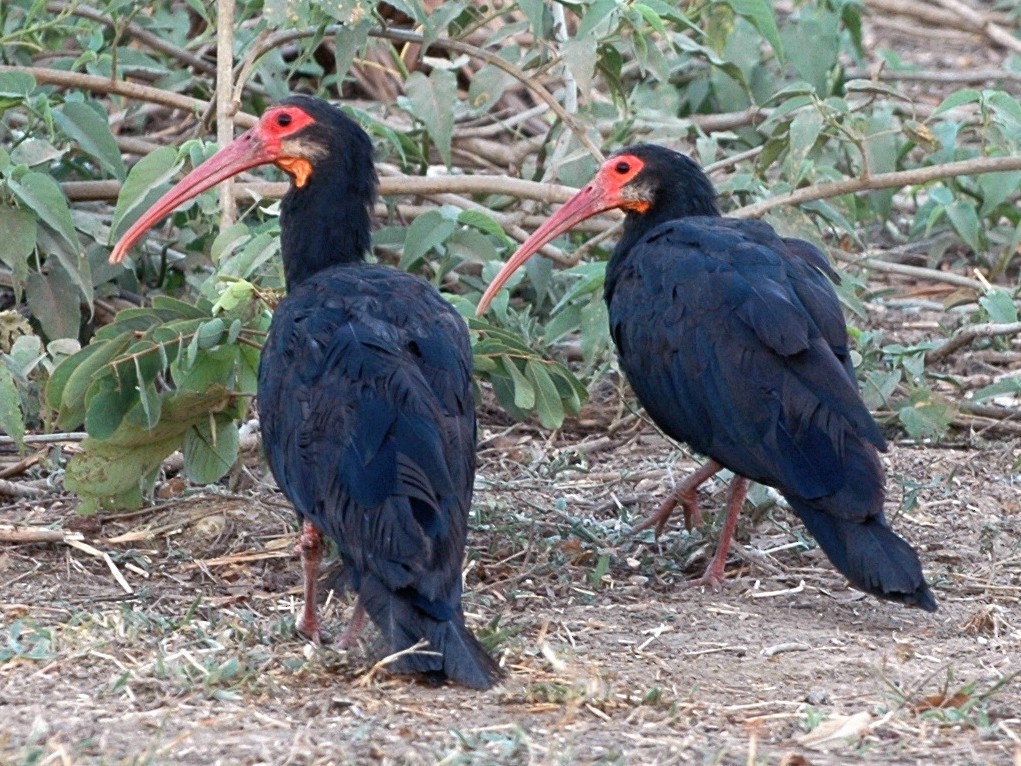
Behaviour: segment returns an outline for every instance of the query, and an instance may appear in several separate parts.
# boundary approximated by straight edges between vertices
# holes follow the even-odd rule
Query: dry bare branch
[[[902,171],[892,172],[802,187],[792,192],[742,207],[730,212],[730,216],[737,218],[755,218],[776,207],[788,204],[792,205],[854,193],[915,185],[950,177],[1021,170],[1021,156],[1004,156],[1000,157],[985,157]]]
[[[1021,333],[1021,321],[1011,323],[988,323],[964,326],[957,330],[952,337],[936,348],[926,353],[926,363],[929,364],[943,360],[960,348],[979,338],[995,337],[1005,335],[1013,335]]]

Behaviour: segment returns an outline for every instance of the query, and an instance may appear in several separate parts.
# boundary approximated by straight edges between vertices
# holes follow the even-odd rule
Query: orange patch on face
[[[642,214],[646,213],[651,206],[651,202],[643,199],[636,199],[632,200],[626,200],[621,204],[621,208],[627,211]]]
[[[310,162],[302,158],[292,157],[284,157],[276,161],[276,165],[293,177],[295,185],[300,188],[304,186],[307,182],[312,173],[312,166]]]

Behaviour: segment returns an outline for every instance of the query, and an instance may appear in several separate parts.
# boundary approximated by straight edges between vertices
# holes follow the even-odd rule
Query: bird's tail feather
[[[932,612],[937,610],[936,600],[924,578],[917,553],[908,543],[892,531],[881,519],[873,518],[863,522],[840,519],[813,507],[807,501],[788,498],[791,505],[834,565],[856,587],[879,598],[897,601]]]
[[[375,577],[365,576],[360,584],[359,596],[366,611],[382,633],[387,652],[391,654],[408,649],[424,639],[430,644],[420,651],[408,654],[395,661],[389,668],[399,673],[421,673],[444,680],[450,680],[473,689],[489,689],[503,676],[500,668],[465,625],[460,608],[454,609],[450,620],[438,620],[424,612],[413,603],[413,594],[392,591]]]

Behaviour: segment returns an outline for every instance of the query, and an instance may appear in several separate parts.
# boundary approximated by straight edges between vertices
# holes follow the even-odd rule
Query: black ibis
[[[380,629],[389,653],[404,652],[425,639],[428,649],[403,654],[390,668],[484,689],[496,683],[501,671],[463,622],[462,567],[475,467],[476,424],[471,380],[472,356],[466,322],[427,281],[392,268],[366,263],[377,184],[370,139],[360,127],[330,103],[298,94],[272,105],[252,128],[182,179],[122,236],[110,258],[117,263],[146,230],[183,202],[235,174],[258,165],[275,164],[290,176],[291,184],[281,203],[281,246],[287,293],[275,311],[259,366],[258,399],[264,449],[277,484],[293,504],[303,527],[298,546],[303,563],[305,604],[296,626],[304,635],[319,640],[315,587],[324,534],[335,540],[349,584],[357,594],[355,615],[340,644],[347,646],[356,637],[366,612]]]
[[[601,165],[594,178],[518,249],[487,289],[478,308],[481,314],[510,275],[546,243],[584,219],[614,207],[626,212],[622,236],[607,265],[604,295],[621,366],[643,407],[665,433],[708,457],[710,461],[684,483],[644,526],[661,525],[678,499],[691,517],[695,487],[723,466],[734,472],[720,548],[700,583],[718,585],[722,582],[727,549],[750,479],[778,489],[840,572],[856,587],[874,595],[934,612],[936,604],[913,548],[891,530],[884,514],[884,476],[877,452],[886,449],[884,437],[860,397],[849,358],[846,323],[829,277],[835,276],[822,253],[806,241],[781,238],[767,223],[722,218],[710,180],[692,159],[663,147],[645,144],[621,149]]]

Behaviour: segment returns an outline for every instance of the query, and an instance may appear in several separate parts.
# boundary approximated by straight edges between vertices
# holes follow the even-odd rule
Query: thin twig
[[[128,594],[133,594],[133,590],[108,553],[100,550],[80,540],[72,538],[66,538],[63,542],[72,547],[104,561],[119,586]]]
[[[439,656],[439,653],[434,651],[422,651],[430,646],[429,642],[423,638],[413,645],[405,649],[386,656],[377,662],[360,678],[355,682],[355,686],[366,687],[371,684],[378,672],[403,657],[413,654],[428,654]]]
[[[539,83],[526,72],[503,58],[482,48],[457,40],[442,38],[430,41],[429,46],[464,54],[483,61],[503,71],[513,77],[548,106],[594,157],[602,162],[603,154],[575,118],[556,99],[549,90]],[[342,24],[324,28],[295,30],[277,33],[268,36],[255,45],[238,68],[238,75],[250,71],[253,63],[274,48],[305,37],[334,34],[344,28]],[[401,42],[425,45],[424,35],[404,30],[385,28],[369,30],[370,36]]]
[[[0,542],[12,544],[24,544],[43,543],[66,542],[71,539],[82,540],[83,536],[79,533],[69,532],[59,529],[53,529],[48,527],[5,525],[0,525]]]
[[[847,79],[873,79],[881,81],[906,82],[931,82],[947,84],[977,84],[1000,81],[1021,82],[1021,72],[1004,69],[923,70],[894,70],[884,69],[878,72],[860,69],[851,69],[846,72]]]
[[[972,32],[977,31],[974,26],[962,19],[960,15],[950,11],[935,7],[931,3],[918,0],[865,0],[866,6],[871,10],[891,14],[910,16],[935,26],[945,28],[949,27]],[[1007,24],[1011,23],[1010,17],[1004,13],[989,13],[988,18],[996,23]]]
[[[1012,33],[988,18],[985,14],[981,13],[960,0],[935,0],[937,4],[950,11],[984,34],[990,40],[1000,46],[1016,53],[1021,53],[1021,40],[1014,37]]]
[[[153,50],[167,55],[204,74],[215,74],[215,68],[211,63],[191,53],[172,44],[134,23],[128,23],[120,28],[109,14],[84,5],[54,1],[47,3],[47,10],[54,13],[68,13],[125,33],[141,44]]]
[[[216,49],[217,53],[215,100],[216,104],[217,140],[220,150],[232,142],[234,127],[233,116],[238,110],[240,102],[234,102],[232,74],[234,31],[235,0],[217,0],[217,11]],[[234,181],[230,177],[219,185],[220,230],[224,230],[233,225],[237,217],[237,209],[233,192]]]
[[[84,432],[64,432],[62,433],[26,435],[23,440],[25,444],[44,444],[64,442],[81,442],[88,434]],[[11,437],[4,435],[0,435],[0,445],[12,445],[17,442]]]
[[[1004,335],[1012,335],[1021,333],[1021,321],[1011,323],[989,323],[963,326],[955,332],[953,336],[939,346],[926,353],[926,363],[931,363],[941,361],[949,356],[957,350],[978,338],[994,337]]]
[[[755,218],[776,207],[797,204],[859,192],[915,185],[950,177],[1021,170],[1021,156],[1005,156],[1001,157],[985,157],[902,171],[892,172],[803,187],[792,192],[739,208],[729,213],[732,218]]]
[[[514,177],[478,174],[474,175],[426,176],[383,176],[380,180],[380,194],[385,197],[398,196],[432,196],[440,194],[505,195],[518,198],[535,200],[549,204],[560,204],[567,201],[577,192],[576,188],[558,184],[534,182]],[[122,185],[116,180],[64,182],[61,186],[70,201],[93,201],[116,200]],[[250,199],[254,196],[269,199],[277,199],[283,196],[289,187],[288,182],[242,182],[237,184],[235,196]]]
[[[37,497],[46,493],[46,491],[40,488],[21,483],[13,482],[8,480],[0,479],[0,495],[5,495],[15,497]]]
[[[829,251],[835,259],[853,265],[875,271],[898,274],[928,281],[945,283],[973,290],[979,293],[984,292],[985,286],[980,282],[952,272],[947,272],[929,268],[889,262],[876,257],[872,257],[864,254],[860,255],[846,252],[837,248]]]
[[[208,102],[157,88],[109,78],[40,67],[0,65],[0,73],[12,72],[25,73],[33,76],[38,83],[55,85],[92,92],[119,95],[138,100],[161,105],[199,115],[208,107]],[[256,124],[257,117],[240,111],[236,117],[237,124],[246,129]]]

